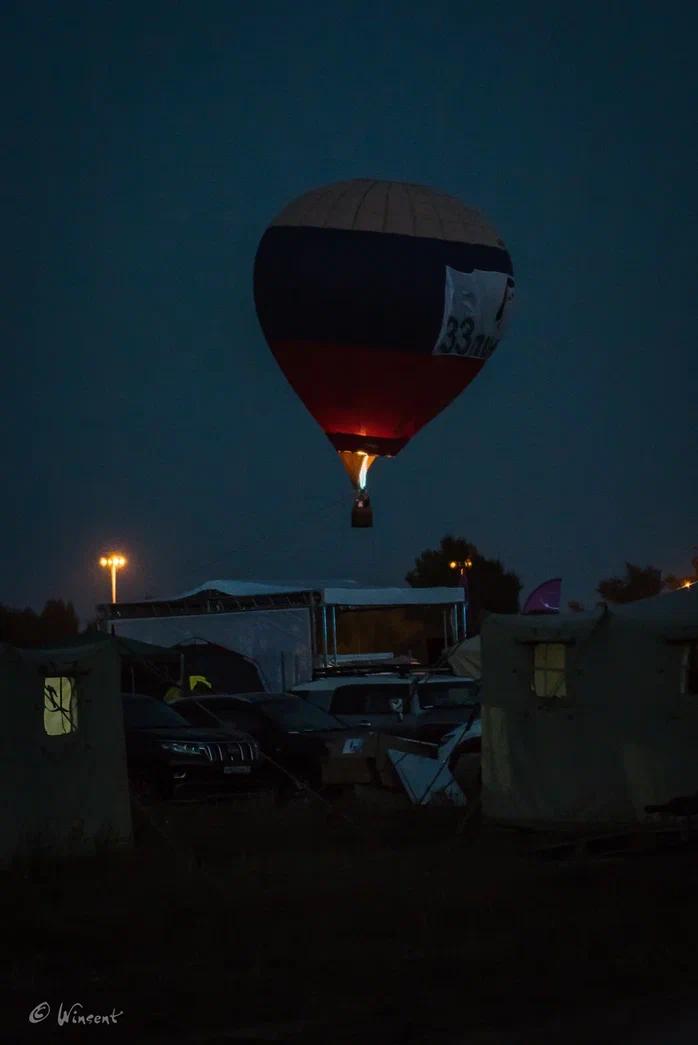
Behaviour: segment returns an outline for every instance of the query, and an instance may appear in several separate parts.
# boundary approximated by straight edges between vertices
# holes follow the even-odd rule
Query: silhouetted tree
[[[467,570],[467,577],[469,597],[468,635],[478,634],[483,617],[487,612],[514,613],[519,610],[519,595],[522,585],[516,573],[506,570],[501,561],[484,557],[473,543],[464,538],[447,535],[442,538],[438,549],[427,549],[417,557],[414,568],[405,576],[407,581],[412,587],[457,586],[460,582],[459,574],[448,565],[453,561],[461,562],[471,558],[473,566]]]
[[[657,595],[661,592],[663,585],[661,570],[653,566],[641,567],[626,561],[625,568],[625,575],[621,577],[612,577],[601,580],[597,588],[598,593],[608,602],[615,603],[626,603]]]
[[[50,645],[75,637],[79,631],[79,622],[72,603],[53,599],[47,601],[40,615],[30,608],[18,609],[0,605],[0,640],[17,646]]]
[[[41,641],[48,643],[71,638],[77,636],[79,632],[79,623],[77,615],[71,602],[66,603],[58,598],[47,601],[40,615],[41,631]]]

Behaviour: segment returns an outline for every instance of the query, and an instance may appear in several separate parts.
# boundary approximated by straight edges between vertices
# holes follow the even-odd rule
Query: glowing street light
[[[473,564],[472,559],[469,557],[464,560],[460,561],[451,561],[448,566],[452,569],[458,569],[462,577],[465,570],[471,568]]]
[[[109,553],[109,555],[101,557],[98,563],[104,568],[109,568],[111,573],[111,584],[112,604],[116,603],[116,576],[117,570],[125,566],[127,562],[126,558],[119,554],[113,553]]]

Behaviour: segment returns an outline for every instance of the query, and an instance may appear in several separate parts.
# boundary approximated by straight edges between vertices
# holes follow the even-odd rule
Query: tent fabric
[[[119,637],[134,638],[161,646],[177,647],[194,642],[208,642],[237,653],[254,662],[262,682],[262,688],[270,692],[277,692],[313,677],[310,626],[310,615],[306,609],[272,609],[210,614],[203,613],[166,616],[116,619],[110,622]]]
[[[159,646],[133,639],[126,639],[103,632],[92,632],[85,634],[78,635],[51,648],[53,652],[68,655],[73,651],[78,650],[85,651],[89,649],[96,650],[110,644],[114,644],[120,657],[171,660],[172,652],[170,648]],[[26,651],[31,654],[33,647],[25,647]]]
[[[0,698],[3,710],[3,729],[0,736],[0,862],[36,850],[53,854],[90,850],[99,842],[121,845],[129,842],[131,835],[130,810],[119,677],[119,659],[115,644],[98,640],[59,648],[22,650],[0,645]],[[47,733],[44,686],[46,678],[74,680],[76,706],[75,729],[64,733]]]
[[[620,605],[614,608],[614,613],[621,617],[626,617],[634,619],[652,620],[662,622],[666,627],[679,626],[695,627],[698,620],[698,582],[685,589],[683,588],[654,597]]]
[[[445,652],[445,659],[455,675],[480,679],[482,674],[481,667],[481,641],[480,636],[476,635],[462,641]]]
[[[698,740],[698,695],[681,692],[683,645],[674,636],[679,621],[687,642],[698,633],[698,599],[687,591],[597,613],[562,615],[532,627],[532,618],[519,615],[490,615],[482,627],[482,748],[483,814],[493,821],[540,826],[614,826],[648,821],[644,806],[663,803],[678,795],[698,792],[698,763],[694,757]],[[565,696],[537,696],[533,689],[533,649],[537,642],[562,644],[565,651]]]

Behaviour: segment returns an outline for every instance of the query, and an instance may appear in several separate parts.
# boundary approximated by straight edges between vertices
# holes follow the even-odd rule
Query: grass
[[[531,858],[532,837],[493,829],[457,834],[462,814],[447,809],[379,808],[349,803],[338,816],[316,806],[279,809],[260,799],[218,805],[154,807],[139,826],[139,844],[133,851],[60,864],[45,860],[15,865],[3,873],[0,906],[5,944],[3,978],[13,998],[3,1009],[18,1016],[17,1031],[5,1040],[35,1040],[46,1028],[26,1027],[26,1013],[40,1001],[82,1001],[86,1011],[124,1010],[120,1029],[101,1029],[113,1042],[123,1029],[131,1040],[196,1041],[261,1040],[276,1027],[281,1040],[302,1042],[395,1041],[518,1041],[516,1034],[559,1011],[580,1011],[577,1032],[591,1009],[624,999],[626,1004],[661,991],[689,989],[695,980],[698,915],[694,883],[694,857],[688,854],[649,855],[613,862],[550,866]],[[494,1026],[503,1037],[477,1038]],[[251,1027],[247,1039],[229,1037]],[[67,1027],[56,1035],[66,1042]]]

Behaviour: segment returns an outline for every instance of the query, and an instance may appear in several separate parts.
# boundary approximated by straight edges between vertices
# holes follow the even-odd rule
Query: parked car
[[[167,799],[225,794],[258,786],[262,761],[256,740],[244,732],[218,728],[213,723],[201,728],[195,728],[171,706],[153,697],[142,695],[123,695],[124,722],[129,779],[134,794],[142,800]]]
[[[264,754],[268,756],[268,773],[270,781],[281,797],[286,797],[295,790],[294,779],[317,790],[323,789],[323,765],[328,760],[330,745],[336,751],[338,739],[342,742],[341,750],[344,755],[359,754],[370,731],[361,727],[351,728],[312,703],[286,693],[254,693],[245,695],[205,695],[180,699],[171,704],[190,724],[204,728],[214,727],[244,731],[254,737]]]
[[[384,672],[349,675],[338,673],[296,686],[292,692],[319,706],[339,722],[348,726],[355,726],[436,743],[456,726],[472,720],[473,729],[479,720],[479,681],[471,678],[421,672],[408,675]]]

